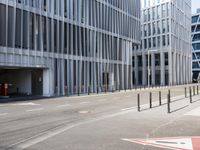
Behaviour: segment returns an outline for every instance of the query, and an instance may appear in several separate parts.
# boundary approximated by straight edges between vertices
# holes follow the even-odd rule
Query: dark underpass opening
[[[17,96],[41,96],[43,93],[43,71],[42,69],[16,68],[2,68],[4,69],[0,69],[0,96],[6,96],[12,97]],[[7,88],[7,95],[6,94],[5,88]]]

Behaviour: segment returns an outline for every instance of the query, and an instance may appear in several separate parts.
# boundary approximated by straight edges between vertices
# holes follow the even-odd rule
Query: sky
[[[192,13],[196,13],[196,9],[199,8],[200,8],[200,0],[192,0]]]

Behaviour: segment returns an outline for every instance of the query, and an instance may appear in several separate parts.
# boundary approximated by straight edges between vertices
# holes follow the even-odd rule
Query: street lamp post
[[[159,50],[148,50],[148,88],[150,88],[150,78],[151,74],[150,65],[150,52],[157,52]]]

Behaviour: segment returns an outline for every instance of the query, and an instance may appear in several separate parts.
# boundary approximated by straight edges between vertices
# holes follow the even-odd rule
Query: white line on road
[[[21,103],[11,104],[14,106],[37,106],[41,104],[34,103],[30,102],[32,103]]]
[[[7,113],[2,113],[1,115],[0,113],[0,117],[3,116],[5,116],[9,114]]]
[[[66,105],[62,105],[56,106],[56,108],[60,108],[72,106],[69,104],[64,104]]]
[[[121,109],[121,111],[125,111],[137,108],[135,107],[131,107],[127,108]]]
[[[37,108],[37,109],[25,110],[28,112],[39,111],[44,110],[44,108]]]
[[[97,101],[101,101],[102,102],[107,100],[105,99],[100,99]]]
[[[133,96],[127,95],[129,96],[125,96],[125,98],[131,98]]]
[[[79,104],[89,104],[91,102],[82,102]]]

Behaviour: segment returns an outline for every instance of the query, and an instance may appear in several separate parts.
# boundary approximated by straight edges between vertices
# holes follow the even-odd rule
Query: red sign
[[[174,150],[200,150],[200,137],[169,137],[167,138],[161,138],[143,139],[124,139],[122,140],[138,144],[151,146],[159,148],[162,148]]]

